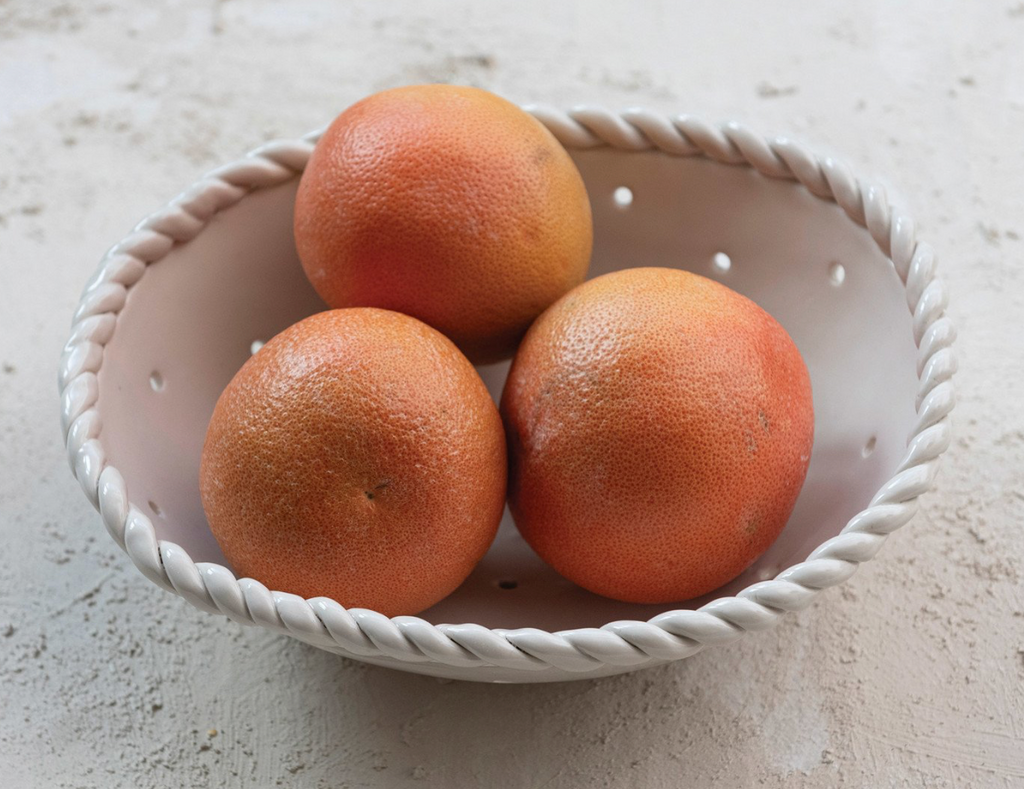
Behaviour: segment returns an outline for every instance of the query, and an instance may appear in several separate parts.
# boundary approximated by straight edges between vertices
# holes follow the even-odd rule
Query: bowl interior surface
[[[597,626],[619,619],[646,619],[673,608],[696,608],[717,597],[730,595],[803,559],[865,506],[897,466],[915,419],[915,348],[904,290],[894,269],[864,229],[854,225],[837,205],[819,200],[793,182],[769,179],[748,168],[722,165],[704,159],[600,150],[573,153],[589,190],[594,213],[595,241],[590,277],[635,266],[670,266],[712,277],[755,300],[787,328],[807,362],[814,392],[815,440],[808,476],[794,511],[782,535],[746,572],[711,595],[679,604],[639,605],[616,602],[585,592],[548,569],[519,536],[506,510],[496,542],[459,590],[420,616],[435,624],[471,622],[491,627],[535,627],[552,630]],[[253,341],[265,341],[299,319],[326,308],[306,280],[297,259],[291,230],[296,181],[255,192],[216,216],[194,241],[178,245],[132,288],[99,371],[99,409],[108,461],[123,474],[131,500],[152,518],[158,537],[181,545],[195,561],[226,562],[210,532],[199,498],[198,469],[206,427],[219,393],[252,352]],[[509,363],[479,368],[495,399],[499,397]]]

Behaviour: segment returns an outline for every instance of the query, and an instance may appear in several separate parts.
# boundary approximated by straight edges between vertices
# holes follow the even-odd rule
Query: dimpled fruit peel
[[[333,308],[368,306],[396,310],[418,318],[450,337],[477,365],[509,357],[531,322],[554,301],[585,279],[593,241],[590,203],[581,177],[569,154],[540,122],[510,102],[481,89],[446,85],[416,85],[384,91],[357,102],[337,117],[318,142],[299,184],[294,213],[295,240],[302,266],[317,292]]]
[[[517,526],[528,543],[560,574],[595,593],[630,602],[657,603],[690,599],[714,590],[739,575],[778,537],[794,506],[809,465],[814,425],[810,380],[802,357],[786,331],[760,307],[727,287],[691,273],[661,268],[638,268],[607,274],[579,286],[548,309],[530,329],[516,355],[500,403],[510,450],[509,502]]]
[[[448,339],[419,320],[397,313],[368,307],[317,313],[278,334],[244,364],[218,399],[207,433],[200,469],[201,499],[212,531],[235,572],[258,580],[271,588],[308,597],[329,596],[348,607],[370,608],[387,615],[414,614],[446,596],[462,582],[492,543],[503,510],[507,480],[505,439],[497,409],[472,365]]]

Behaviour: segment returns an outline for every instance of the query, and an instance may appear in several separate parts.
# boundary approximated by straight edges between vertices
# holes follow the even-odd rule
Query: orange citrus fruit
[[[451,338],[477,364],[508,357],[532,321],[550,304],[584,279],[592,247],[591,209],[581,176],[565,150],[541,123],[510,102],[480,89],[446,85],[418,85],[379,92],[349,107],[331,125],[317,144],[299,185],[294,214],[295,241],[304,270],[320,296],[332,307],[372,306],[396,310],[419,318]]]
[[[446,596],[462,582],[492,543],[503,510],[507,480],[505,440],[497,409],[472,365],[447,338],[423,323],[397,312],[365,308],[324,312],[305,319],[277,335],[243,365],[218,400],[207,433],[200,469],[202,502],[213,533],[235,571],[275,589],[307,597],[329,596],[345,606],[370,608],[387,615],[414,614]]]
[[[548,309],[529,330],[514,359],[501,402],[510,452],[509,502],[516,524],[527,542],[559,573],[590,591],[625,601],[651,604],[699,597],[738,576],[776,539],[791,513],[806,474],[813,440],[813,410],[809,377],[800,353],[784,329],[758,305],[720,284],[691,273],[667,269],[643,268],[610,273],[576,288]]]

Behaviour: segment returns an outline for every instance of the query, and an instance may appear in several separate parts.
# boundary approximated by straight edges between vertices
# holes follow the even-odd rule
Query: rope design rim
[[[366,609],[346,609],[327,597],[309,599],[268,589],[254,579],[237,579],[229,569],[216,563],[195,563],[180,545],[157,539],[151,520],[130,501],[123,476],[106,462],[98,410],[98,371],[129,289],[176,244],[198,236],[212,216],[257,189],[279,185],[301,174],[320,133],[261,146],[240,160],[215,169],[143,222],[107,252],[82,294],[58,370],[63,435],[71,469],[114,540],[148,579],[205,612],[222,614],[239,623],[266,627],[328,650],[355,657],[386,657],[409,663],[432,663],[455,667],[487,666],[534,672],[552,668],[580,674],[608,667],[633,668],[687,657],[706,647],[732,642],[748,632],[772,628],[785,613],[805,609],[821,590],[840,584],[880,550],[888,535],[907,523],[917,511],[917,498],[931,488],[939,458],[951,442],[949,415],[955,403],[952,378],[957,369],[954,326],[944,314],[948,301],[947,287],[937,276],[934,250],[916,238],[915,224],[903,211],[891,208],[881,187],[858,180],[842,162],[817,155],[785,137],[767,139],[734,122],[717,126],[685,115],[670,117],[636,108],[617,113],[585,106],[567,112],[530,104],[524,108],[545,124],[566,148],[580,150],[605,147],[623,151],[659,151],[672,156],[703,157],[720,164],[750,167],[766,177],[798,182],[817,198],[837,203],[855,224],[865,227],[905,284],[917,353],[917,419],[900,464],[864,510],[802,562],[731,597],[719,598],[697,610],[672,610],[645,621],[615,621],[604,626],[551,632],[532,628],[490,629],[476,624],[434,625],[414,616],[387,617]]]

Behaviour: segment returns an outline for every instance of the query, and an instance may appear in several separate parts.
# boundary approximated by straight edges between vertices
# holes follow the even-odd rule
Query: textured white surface
[[[280,7],[234,0],[167,10],[129,11],[119,4],[0,3],[0,433],[2,541],[11,560],[0,565],[0,768],[15,786],[166,786],[197,782],[308,785],[659,785],[762,782],[768,785],[1015,785],[1024,781],[1022,699],[1024,632],[1020,524],[1024,511],[1024,421],[1010,402],[1023,381],[1018,325],[1022,316],[1021,240],[1024,5],[880,4],[773,7],[770,17],[753,2],[700,10],[659,5],[486,11],[465,3]],[[54,421],[53,368],[80,285],[105,243],[123,233],[125,220],[158,203],[198,169],[218,163],[260,139],[301,132],[368,91],[398,82],[449,78],[494,88],[513,99],[645,106],[748,119],[759,128],[791,131],[842,152],[861,170],[887,174],[942,257],[961,334],[957,444],[922,515],[838,593],[733,650],[626,677],[556,687],[498,688],[448,684],[347,663],[286,640],[224,622],[197,627],[196,612],[141,579],[115,549],[66,473]],[[140,615],[159,601],[166,615],[159,623]]]

